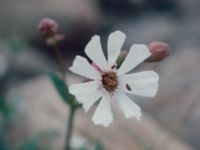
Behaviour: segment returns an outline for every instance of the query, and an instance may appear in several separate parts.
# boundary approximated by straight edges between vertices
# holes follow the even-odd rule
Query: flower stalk
[[[76,105],[74,100],[73,99],[69,101],[72,103],[70,103],[70,107],[68,120],[67,125],[67,130],[66,137],[65,150],[71,150],[71,139],[73,131],[73,124],[75,116],[76,109],[79,107]],[[62,59],[62,56],[58,47],[58,45],[55,45],[54,48],[55,53],[59,64],[60,65],[60,69],[62,77],[63,83],[64,81],[66,88],[67,86],[65,81],[66,73],[63,57]]]
[[[73,124],[74,120],[77,107],[73,105],[70,106],[70,111],[68,120],[67,133],[66,137],[65,150],[71,150],[71,144],[70,146],[71,140],[73,129]]]
[[[59,48],[57,44],[55,44],[54,47],[54,51],[59,65],[61,74],[62,76],[63,81],[65,82],[66,74],[65,63],[63,59]]]
[[[70,107],[68,120],[67,125],[67,130],[66,137],[65,150],[71,150],[71,141],[73,130],[73,124],[75,116],[76,109],[78,108],[78,105],[76,105],[74,100],[73,99],[69,101],[72,103],[70,103]],[[54,50],[59,64],[63,82],[64,82],[66,87],[67,87],[67,85],[65,81],[66,74],[65,65],[63,58],[60,52],[60,50],[58,46],[58,45],[55,44],[54,46]]]
[[[63,34],[59,34],[57,33],[58,29],[58,24],[52,19],[48,18],[44,18],[39,24],[38,26],[38,30],[40,33],[45,39],[47,45],[53,47],[54,52],[57,59],[61,74],[63,83],[64,83],[65,88],[66,92],[68,88],[66,81],[65,83],[66,74],[65,63],[60,50],[59,47],[58,43],[64,40],[64,36]],[[77,103],[73,97],[69,98],[71,99],[65,99],[66,102],[68,102],[70,108],[69,112],[69,116],[67,124],[67,130],[66,137],[65,150],[71,150],[71,140],[73,129],[73,122],[75,117],[75,113],[77,109],[80,105],[78,104]]]

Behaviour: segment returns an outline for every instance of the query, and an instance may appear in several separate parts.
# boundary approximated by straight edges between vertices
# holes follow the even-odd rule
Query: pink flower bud
[[[150,51],[152,54],[146,61],[149,62],[153,62],[160,61],[164,59],[169,56],[170,52],[170,49],[168,44],[158,41],[154,42],[152,42],[148,44],[148,47]]]
[[[47,18],[43,18],[45,19],[42,19],[38,26],[38,30],[41,34],[41,35],[45,37],[49,37],[55,34],[58,30],[58,25],[53,19]]]

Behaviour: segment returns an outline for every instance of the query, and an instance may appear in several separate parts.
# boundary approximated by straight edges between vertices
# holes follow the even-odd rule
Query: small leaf
[[[72,95],[70,94],[67,86],[61,78],[56,74],[52,71],[48,70],[46,71],[45,71],[47,76],[49,77],[57,91],[61,97],[64,101],[71,104],[73,103],[73,99],[74,99]]]

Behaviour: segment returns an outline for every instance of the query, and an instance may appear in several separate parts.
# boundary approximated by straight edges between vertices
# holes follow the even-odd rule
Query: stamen
[[[130,91],[132,90],[130,86],[131,85],[126,84],[126,88],[129,92]]]
[[[112,69],[116,68],[116,65],[114,65],[110,68]]]

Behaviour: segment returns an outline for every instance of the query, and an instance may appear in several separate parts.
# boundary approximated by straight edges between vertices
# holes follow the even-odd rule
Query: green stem
[[[65,150],[71,150],[71,146],[70,146],[73,129],[73,126],[74,118],[76,110],[76,107],[72,105],[70,108],[70,112],[68,120],[67,133],[66,139]]]
[[[65,63],[62,56],[60,51],[58,47],[58,45],[54,45],[54,49],[58,62],[59,66],[60,64],[60,69],[62,76],[62,77],[65,82],[66,72]]]
[[[70,108],[68,121],[67,130],[66,137],[65,150],[71,150],[70,142],[71,142],[72,133],[73,129],[73,125],[75,114],[77,108],[81,106],[77,104],[74,100],[75,99],[71,99],[70,104],[69,102]],[[60,66],[60,70],[62,75],[62,79],[65,84],[66,89],[67,91],[67,85],[65,81],[66,73],[65,64],[62,56],[60,51],[58,47],[58,45],[54,45],[54,50]]]

